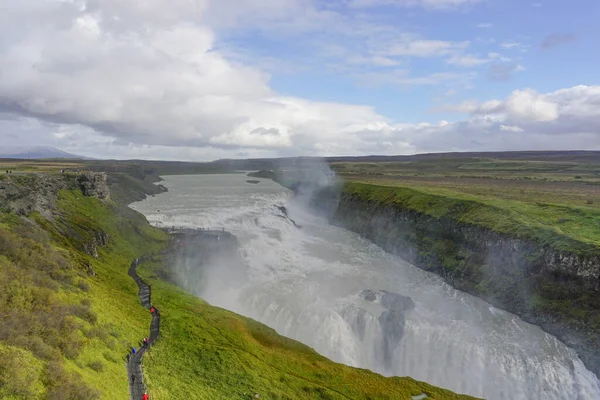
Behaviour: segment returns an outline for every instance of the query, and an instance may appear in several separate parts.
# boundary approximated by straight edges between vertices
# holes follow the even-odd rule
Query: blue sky
[[[272,87],[280,93],[312,99],[373,105],[380,113],[395,120],[417,122],[431,119],[431,109],[447,100],[452,102],[474,99],[505,98],[514,88],[531,87],[543,92],[599,81],[600,52],[591,50],[600,46],[600,26],[596,23],[600,12],[600,3],[592,0],[572,2],[568,7],[565,1],[534,2],[508,0],[504,1],[482,1],[462,7],[439,8],[423,7],[406,8],[387,4],[358,9],[341,5],[335,9],[349,18],[358,18],[362,15],[380,26],[389,26],[401,32],[407,32],[426,40],[468,44],[454,53],[419,56],[388,56],[399,65],[386,66],[368,65],[348,66],[344,57],[328,56],[319,45],[344,46],[350,53],[357,45],[355,37],[331,37],[303,32],[296,35],[274,35],[270,32],[244,32],[224,40],[236,46],[244,47],[258,57],[268,57],[293,62],[293,68],[270,69]],[[438,73],[447,73],[468,76],[466,83],[453,80],[435,85],[377,83],[376,78],[369,78],[368,73],[392,74],[399,70],[407,70],[413,78]],[[470,56],[481,60],[481,64],[449,64],[450,59]],[[345,64],[351,70],[340,73],[333,67],[334,63]],[[497,53],[496,60],[485,61],[490,53]]]
[[[600,149],[599,26],[600,2],[589,0],[560,1],[472,0],[191,0],[6,0],[5,12],[0,16],[0,143],[51,145],[89,156],[125,158],[214,159],[222,157],[370,154],[405,154],[436,151],[580,149]]]

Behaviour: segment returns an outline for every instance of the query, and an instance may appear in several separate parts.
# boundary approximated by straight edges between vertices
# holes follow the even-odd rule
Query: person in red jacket
[[[142,400],[148,400],[149,398],[148,393],[147,395],[146,391],[142,397]]]

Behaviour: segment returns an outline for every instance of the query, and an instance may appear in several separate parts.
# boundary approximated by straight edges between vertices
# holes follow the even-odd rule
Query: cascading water
[[[187,288],[211,303],[254,318],[272,327],[282,334],[304,342],[332,360],[390,375],[408,376],[459,392],[491,399],[551,400],[556,399],[600,399],[600,381],[586,369],[575,353],[553,337],[513,315],[494,308],[484,301],[451,288],[438,277],[423,271],[384,251],[353,233],[331,225],[294,204],[289,191],[266,179],[255,185],[248,183],[244,174],[167,177],[163,183],[171,191],[132,205],[156,225],[219,228],[224,228],[239,238],[242,266],[229,265],[229,261],[219,260],[203,267],[201,285],[190,269],[180,279]]]

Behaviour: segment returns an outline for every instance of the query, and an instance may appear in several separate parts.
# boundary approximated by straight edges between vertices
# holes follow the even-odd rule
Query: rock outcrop
[[[109,239],[109,235],[101,230],[96,230],[93,234],[91,239],[86,242],[83,246],[84,252],[88,255],[93,257],[97,259],[99,257],[98,252],[98,247],[104,247],[108,245]]]
[[[82,192],[84,196],[91,196],[96,197],[100,199],[106,199],[109,197],[110,193],[109,187],[107,181],[107,174],[103,172],[87,172],[82,174],[77,177],[77,181]]]
[[[397,293],[381,290],[364,290],[358,295],[368,301],[380,304],[385,310],[378,316],[378,321],[384,335],[382,345],[382,351],[384,364],[387,368],[391,367],[392,357],[393,352],[399,344],[404,334],[405,322],[404,313],[409,310],[415,307],[414,301],[410,298]]]
[[[33,212],[37,212],[47,217],[51,216],[51,212],[54,208],[54,204],[58,197],[58,191],[71,188],[72,182],[60,175],[30,174],[26,175],[20,174],[6,177],[0,181],[0,206],[6,211],[21,215],[28,215]]]
[[[87,172],[82,174],[46,174],[38,173],[3,176],[0,182],[0,205],[5,211],[23,215],[28,215],[33,212],[37,212],[48,218],[52,216],[54,205],[58,198],[58,194],[62,190],[80,189],[85,196],[93,196],[103,199],[107,199],[110,193],[107,183],[106,173]]]
[[[373,290],[367,289],[362,291],[357,295],[362,299],[375,305],[375,308],[369,307],[364,304],[351,305],[345,311],[344,315],[354,332],[361,341],[365,340],[367,336],[367,325],[375,323],[378,325],[381,333],[376,339],[372,338],[370,344],[374,346],[375,353],[386,369],[392,368],[393,352],[398,346],[404,334],[405,324],[405,313],[414,308],[415,305],[412,299],[397,293],[384,290]]]

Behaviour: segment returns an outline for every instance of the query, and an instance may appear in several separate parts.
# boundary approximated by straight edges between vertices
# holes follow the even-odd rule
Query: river
[[[541,400],[568,399],[600,399],[600,381],[583,364],[574,351],[540,329],[471,295],[455,290],[436,276],[421,270],[390,254],[352,232],[333,226],[295,202],[290,192],[272,181],[261,179],[259,184],[248,183],[245,174],[223,175],[167,176],[163,183],[170,191],[131,205],[155,225],[222,228],[238,236],[244,271],[225,265],[208,265],[203,284],[191,285],[186,277],[180,277],[190,290],[210,303],[256,319],[276,329],[279,333],[303,342],[329,358],[356,367],[367,368],[385,375],[408,376],[458,392],[489,399]],[[390,313],[384,298],[400,301],[402,307]],[[288,214],[300,227],[295,226],[280,206],[285,206]]]

